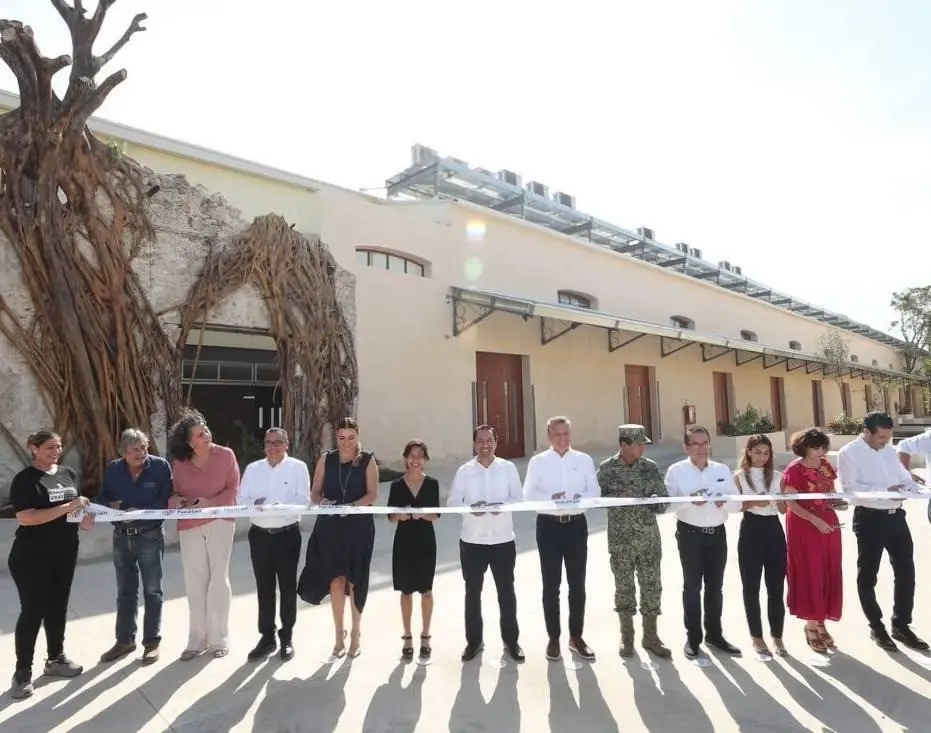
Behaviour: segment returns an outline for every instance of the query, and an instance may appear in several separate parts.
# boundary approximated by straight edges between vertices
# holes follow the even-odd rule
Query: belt
[[[711,527],[702,527],[693,525],[680,521],[677,524],[677,530],[684,531],[691,533],[711,535],[724,531],[724,524]]]
[[[161,530],[161,525],[157,526],[139,527],[124,527],[114,526],[114,534],[124,535],[125,536],[137,536],[150,531],[157,531]]]
[[[856,508],[861,509],[870,512],[875,512],[881,514],[885,514],[892,515],[896,514],[899,510],[899,508],[881,509],[862,506]]]
[[[269,528],[261,527],[255,525],[250,528],[264,534],[272,535],[291,530],[299,527],[300,522],[296,522],[280,527],[273,527]]]
[[[556,515],[541,513],[537,517],[562,524],[585,519],[585,513],[565,515]]]

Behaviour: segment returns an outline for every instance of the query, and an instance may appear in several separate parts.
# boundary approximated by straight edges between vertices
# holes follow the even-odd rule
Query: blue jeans
[[[143,645],[157,644],[161,641],[160,632],[163,598],[161,583],[162,579],[162,561],[164,553],[164,536],[161,528],[145,529],[138,534],[130,535],[122,533],[120,528],[115,528],[113,540],[113,556],[116,573],[117,597],[116,642],[122,644],[135,643],[137,628],[139,578],[141,574],[144,603]]]

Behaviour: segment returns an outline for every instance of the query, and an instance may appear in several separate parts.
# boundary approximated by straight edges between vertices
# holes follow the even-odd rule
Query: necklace
[[[338,460],[338,484],[341,493],[342,503],[345,503],[346,499],[346,492],[350,478],[351,478],[354,466],[350,463],[345,482],[342,477],[343,473],[343,463]]]

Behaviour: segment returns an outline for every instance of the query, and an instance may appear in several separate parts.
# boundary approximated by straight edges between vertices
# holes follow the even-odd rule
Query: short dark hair
[[[870,411],[863,420],[864,428],[874,435],[880,429],[894,429],[894,420],[887,413],[879,411]]]
[[[710,439],[711,437],[709,431],[701,425],[695,425],[686,429],[684,434],[683,441],[684,445],[689,445],[692,436],[698,434],[703,434]]]
[[[497,434],[496,430],[493,426],[486,424],[482,424],[475,427],[473,431],[473,443],[477,438],[478,433],[482,431],[490,431],[494,439],[497,440]]]
[[[830,446],[830,438],[826,433],[813,427],[806,430],[797,432],[790,437],[790,448],[795,455],[804,458],[809,449],[817,449],[821,448],[828,449]]]
[[[27,445],[38,448],[54,438],[60,440],[60,436],[56,433],[49,430],[43,429],[30,434],[27,438]]]
[[[206,425],[206,420],[200,412],[192,408],[184,408],[179,419],[171,426],[167,438],[168,453],[174,459],[181,461],[189,460],[193,455],[193,450],[188,442],[192,428],[198,425]]]
[[[430,460],[429,453],[426,443],[421,440],[410,440],[405,446],[402,453],[402,457],[406,459],[415,448],[420,448],[423,454],[425,460]]]

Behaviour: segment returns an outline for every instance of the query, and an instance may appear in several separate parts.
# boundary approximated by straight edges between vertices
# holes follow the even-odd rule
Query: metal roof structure
[[[412,165],[386,181],[387,199],[455,198],[520,218],[570,236],[577,236],[615,251],[757,299],[783,309],[879,342],[897,349],[905,349],[905,342],[877,329],[779,291],[743,275],[741,269],[725,261],[714,264],[703,259],[700,251],[683,243],[670,246],[657,241],[652,230],[642,227],[633,232],[577,210],[574,197],[558,191],[550,195],[548,187],[534,180],[521,186],[521,177],[512,171],[502,170],[495,173],[486,169],[470,167],[465,161],[450,157],[441,157],[433,150],[420,144],[412,147]]]

